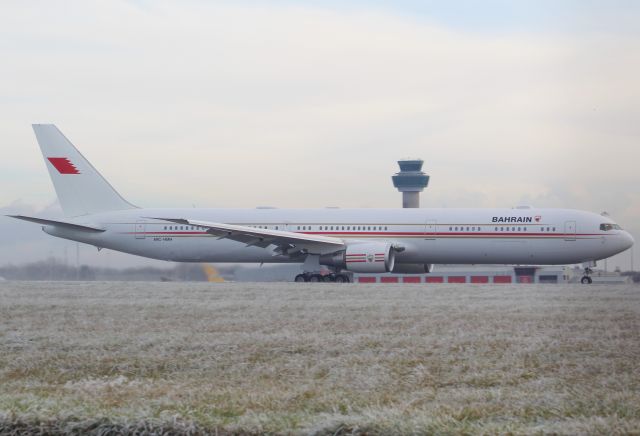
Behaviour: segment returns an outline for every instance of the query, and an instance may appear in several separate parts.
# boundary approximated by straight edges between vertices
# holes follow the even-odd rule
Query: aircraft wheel
[[[342,274],[338,274],[337,276],[336,274],[335,281],[337,283],[349,283],[349,279],[348,276]]]
[[[335,276],[331,274],[332,275],[327,275],[323,276],[323,281],[326,282],[334,282],[335,280]]]
[[[591,277],[585,276],[583,278],[582,276],[581,283],[584,284],[592,284],[593,281]]]
[[[308,280],[307,276],[303,274],[300,274],[295,277],[294,282],[307,282]]]
[[[309,282],[311,282],[315,283],[319,282],[323,280],[322,276],[319,274],[312,274],[309,278]]]

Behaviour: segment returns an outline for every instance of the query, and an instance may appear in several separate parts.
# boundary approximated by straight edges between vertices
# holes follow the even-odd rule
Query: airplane
[[[177,262],[300,263],[303,271],[293,279],[297,282],[314,282],[323,281],[350,282],[353,273],[385,273],[422,274],[430,272],[434,264],[516,264],[527,265],[584,264],[583,284],[592,283],[591,270],[597,260],[604,259],[629,249],[634,243],[633,237],[607,216],[579,210],[523,207],[507,209],[453,209],[431,208],[403,209],[286,209],[268,208],[246,209],[197,209],[139,208],[125,200],[53,124],[34,124],[33,128],[65,217],[59,220],[20,215],[10,217],[41,224],[44,232],[57,237],[145,257]]]

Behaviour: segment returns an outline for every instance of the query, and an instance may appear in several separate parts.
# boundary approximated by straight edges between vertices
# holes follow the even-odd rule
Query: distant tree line
[[[181,281],[206,281],[207,277],[201,264],[189,263],[176,264],[166,268],[148,267],[136,267],[120,269],[95,267],[83,264],[79,268],[59,261],[54,258],[49,259],[21,265],[14,265],[10,264],[0,267],[0,276],[8,280],[17,280],[80,281]],[[221,272],[223,277],[228,280],[233,278],[233,268],[224,268]]]

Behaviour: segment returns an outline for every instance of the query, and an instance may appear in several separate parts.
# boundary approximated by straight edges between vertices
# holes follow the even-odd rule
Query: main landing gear
[[[584,275],[581,279],[581,283],[584,284],[592,284],[593,281],[591,277],[590,276],[593,271],[592,270],[590,267],[585,267],[584,271]]]
[[[349,283],[351,280],[349,276],[345,274],[336,273],[332,273],[324,275],[316,273],[303,273],[297,275],[294,280],[296,282],[326,282],[345,283]]]
[[[296,282],[324,282],[347,283],[351,282],[351,276],[346,273],[341,273],[337,270],[330,267],[327,272],[327,268],[320,265],[320,255],[307,255],[302,268],[304,272],[296,276],[294,280]],[[321,270],[325,272],[325,274],[320,274]]]

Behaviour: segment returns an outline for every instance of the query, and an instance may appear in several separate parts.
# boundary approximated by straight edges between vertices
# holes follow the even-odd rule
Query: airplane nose
[[[631,248],[634,244],[635,243],[634,239],[631,234],[625,231],[624,234],[625,243],[626,247],[625,250]]]

